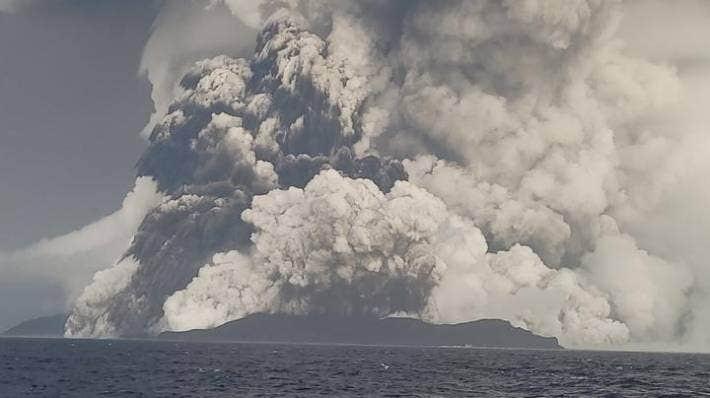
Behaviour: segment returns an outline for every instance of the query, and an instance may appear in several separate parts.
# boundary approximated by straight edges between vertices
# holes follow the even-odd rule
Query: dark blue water
[[[575,396],[638,397],[661,396],[671,397],[710,396],[710,355],[562,351],[477,350],[467,349],[253,344],[212,344],[135,341],[100,341],[0,339],[0,397],[221,397],[314,396],[425,396],[562,397]]]

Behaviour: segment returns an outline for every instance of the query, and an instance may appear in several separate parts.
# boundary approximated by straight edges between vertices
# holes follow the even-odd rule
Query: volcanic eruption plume
[[[257,37],[252,55],[220,53],[192,64],[177,81],[170,105],[156,114],[148,148],[137,165],[139,178],[153,178],[165,199],[146,215],[125,255],[111,268],[99,272],[76,303],[66,328],[67,336],[129,336],[215,326],[256,312],[390,316],[404,313],[438,323],[496,317],[576,347],[655,341],[681,341],[695,325],[694,311],[703,298],[697,269],[644,248],[627,226],[651,213],[675,181],[674,163],[691,136],[654,129],[648,118],[680,101],[681,84],[673,69],[627,55],[613,37],[623,8],[615,1],[585,0],[470,1],[302,0],[223,0],[205,5],[230,9],[243,30],[259,33],[235,38],[234,48],[244,48],[243,37]]]

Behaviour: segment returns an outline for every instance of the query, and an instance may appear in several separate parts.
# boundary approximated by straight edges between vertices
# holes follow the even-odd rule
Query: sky
[[[115,210],[134,178],[133,166],[147,143],[136,134],[145,124],[151,111],[150,84],[138,71],[141,55],[157,10],[150,3],[142,0],[111,1],[107,0],[55,1],[53,7],[37,6],[18,14],[0,13],[0,182],[0,250],[16,249],[41,239],[71,231]]]
[[[32,315],[42,315],[63,310],[67,300],[66,289],[49,278],[33,274],[25,278],[12,278],[13,269],[39,265],[42,261],[37,259],[15,262],[2,258],[42,240],[68,233],[114,212],[135,180],[135,163],[146,146],[146,141],[138,135],[152,113],[151,86],[147,78],[139,74],[139,64],[157,9],[151,1],[65,0],[47,2],[29,1],[0,3],[0,264],[0,330]],[[59,265],[47,273],[60,275],[63,266]]]
[[[159,116],[173,96],[172,86],[190,62],[221,53],[247,57],[254,44],[251,16],[233,18],[225,6],[205,10],[203,3],[179,0],[164,2],[139,0],[0,0],[0,330],[26,318],[65,311],[96,272],[109,267],[123,252],[145,214],[162,199],[152,181],[136,178],[136,163],[147,146],[146,133],[155,107]],[[710,94],[710,6],[702,0],[663,1],[647,0],[629,3],[617,34],[627,52],[651,60],[674,71],[687,92],[686,104],[648,122],[659,128],[705,130]],[[708,192],[695,186],[695,181],[704,176],[685,173],[681,191],[666,194],[657,211],[642,222],[622,225],[637,240],[638,245],[671,260],[705,265],[705,241],[710,238],[710,214],[705,207]],[[667,235],[685,219],[699,220],[697,230],[683,226],[675,239]],[[224,0],[234,14],[251,9],[239,0]],[[602,253],[588,261],[607,262]],[[623,87],[633,94],[632,84]],[[696,153],[679,149],[682,154]],[[206,290],[214,289],[211,281]]]

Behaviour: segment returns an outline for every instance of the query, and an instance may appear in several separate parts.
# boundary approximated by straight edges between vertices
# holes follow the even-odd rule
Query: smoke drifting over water
[[[160,65],[148,50],[143,62],[150,76],[163,76],[153,96],[158,107],[148,149],[137,166],[141,177],[152,177],[166,198],[146,215],[127,253],[113,268],[99,272],[78,300],[67,326],[67,336],[127,336],[214,326],[256,312],[366,314],[384,316],[406,313],[439,323],[498,317],[571,346],[604,346],[634,343],[695,343],[706,303],[703,267],[642,245],[635,233],[693,167],[679,159],[708,140],[694,132],[655,128],[654,117],[680,106],[683,85],[672,68],[627,55],[613,36],[623,8],[616,1],[567,1],[239,1],[210,2],[212,8],[229,7],[239,28],[252,33],[234,38],[234,53],[219,54],[192,64],[175,90],[166,90],[164,73],[181,67]],[[240,59],[246,40],[257,39],[254,54]],[[177,93],[168,107],[163,106],[169,93]],[[160,37],[152,37],[152,46],[160,49]]]

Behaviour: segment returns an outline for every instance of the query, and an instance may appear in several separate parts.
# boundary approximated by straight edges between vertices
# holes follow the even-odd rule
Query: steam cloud
[[[173,91],[168,78],[160,77],[149,147],[139,163],[139,175],[154,178],[165,197],[143,220],[126,255],[112,268],[99,272],[78,300],[65,330],[68,336],[127,336],[214,326],[255,312],[330,313],[386,316],[404,313],[437,322],[455,322],[497,316],[571,346],[603,346],[633,343],[686,342],[694,338],[705,301],[701,271],[677,257],[645,248],[633,233],[685,175],[680,159],[699,135],[654,127],[653,118],[682,101],[682,84],[672,68],[627,55],[614,38],[622,6],[614,1],[429,1],[327,0],[255,1],[211,1],[209,7],[230,7],[241,29],[259,29],[253,56],[242,58],[220,55],[193,63]],[[149,52],[143,60],[151,78],[181,68],[149,65],[156,59]],[[233,50],[245,48],[244,37],[234,37]],[[167,92],[176,93],[171,105],[164,106]]]

